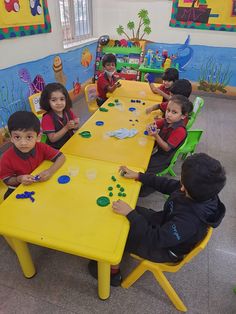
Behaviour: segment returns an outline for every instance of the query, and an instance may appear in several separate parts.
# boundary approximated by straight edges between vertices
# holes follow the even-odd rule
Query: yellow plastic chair
[[[89,84],[85,86],[85,91],[84,89],[85,94],[85,98],[87,103],[89,112],[90,112],[94,113],[98,108],[97,102],[96,101],[97,95],[97,91],[96,84]]]
[[[164,274],[164,272],[176,272],[180,270],[184,265],[188,263],[206,247],[211,237],[213,228],[209,226],[207,234],[203,240],[199,242],[196,246],[191,252],[187,254],[181,262],[175,263],[158,263],[152,262],[148,260],[143,259],[138,256],[131,254],[131,256],[141,261],[136,268],[124,279],[121,285],[124,288],[128,288],[135,282],[147,271],[151,271],[162,288],[166,293],[174,305],[179,311],[186,312],[188,308],[184,304],[171,285]]]
[[[191,114],[190,118],[186,126],[186,130],[187,129],[189,130],[195,122],[197,117],[204,105],[204,99],[200,97],[196,97],[193,103],[193,110]]]
[[[40,102],[39,104],[41,93],[42,92],[38,93],[37,93],[30,96],[28,98],[31,110],[41,121],[42,115],[46,112],[40,108]]]

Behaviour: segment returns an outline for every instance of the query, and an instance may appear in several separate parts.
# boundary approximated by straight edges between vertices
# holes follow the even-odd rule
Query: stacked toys
[[[168,57],[168,52],[167,50],[163,50],[161,55],[157,50],[155,54],[154,50],[148,49],[147,53],[144,58],[144,66],[150,68],[159,68],[163,67],[165,69],[171,67],[172,59],[172,57]]]

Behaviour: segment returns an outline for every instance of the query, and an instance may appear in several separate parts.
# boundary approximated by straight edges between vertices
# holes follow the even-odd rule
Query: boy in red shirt
[[[107,100],[107,95],[106,97],[107,92],[113,92],[116,88],[121,86],[121,84],[117,81],[117,77],[114,75],[116,70],[116,62],[117,64],[116,56],[113,54],[105,54],[102,59],[102,63],[104,70],[100,75],[97,82],[97,91],[98,95],[97,99],[97,103],[99,107]]]
[[[5,152],[0,160],[0,178],[8,187],[8,189],[4,196],[4,199],[8,197],[19,184],[29,185],[35,182],[42,182],[47,180],[63,165],[65,158],[62,153],[46,144],[39,142],[40,138],[40,122],[36,116],[32,112],[22,111],[18,111],[11,115],[8,121],[8,128],[13,145]],[[45,160],[49,160],[54,163],[47,169],[41,172],[35,177],[30,174]]]
[[[175,152],[178,148],[184,141],[187,134],[185,126],[184,120],[189,114],[192,111],[193,107],[192,103],[185,96],[179,95],[175,95],[170,98],[165,114],[165,118],[161,119],[157,119],[154,124],[148,125],[147,130],[149,135],[153,136],[155,138],[157,146],[157,152],[152,155],[146,173],[156,174],[160,172],[166,168],[169,164]]]

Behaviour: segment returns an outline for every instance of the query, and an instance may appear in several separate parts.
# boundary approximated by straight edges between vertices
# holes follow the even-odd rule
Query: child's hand
[[[138,179],[139,177],[139,173],[136,172],[131,170],[125,166],[120,166],[119,171],[121,175],[127,178],[134,179]]]
[[[148,108],[147,108],[145,112],[147,113],[145,114],[150,114],[153,110],[153,106],[152,106]]]
[[[49,180],[52,175],[51,171],[48,169],[45,170],[38,174],[39,179],[38,182],[43,182]]]
[[[121,83],[119,81],[115,83],[116,88],[121,87]]]
[[[35,182],[34,177],[35,176],[29,175],[21,175],[23,176],[18,176],[17,179],[17,181],[24,185],[29,185]]]
[[[114,202],[113,201],[112,207],[115,213],[120,214],[126,216],[133,210],[128,204],[121,200],[119,200]]]
[[[147,79],[149,83],[150,84],[155,82],[155,75],[150,73],[148,73],[147,78]]]
[[[76,124],[74,120],[71,120],[67,122],[66,126],[68,130],[70,130],[75,128],[75,124]]]
[[[146,73],[144,76],[144,81],[147,82],[148,82],[148,77],[149,73]]]
[[[157,129],[156,124],[150,124],[148,125],[146,130],[148,131],[148,135],[155,136],[157,133],[158,135],[159,130]]]

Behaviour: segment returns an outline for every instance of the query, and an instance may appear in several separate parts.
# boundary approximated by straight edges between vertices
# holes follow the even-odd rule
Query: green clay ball
[[[126,193],[122,193],[122,196],[125,197],[126,197]]]
[[[112,197],[113,195],[112,191],[111,193],[110,191],[109,196]]]
[[[121,192],[124,192],[124,188],[122,186],[120,189]]]
[[[109,191],[112,191],[113,189],[112,185],[111,187],[110,185],[108,188]]]
[[[120,193],[119,191],[118,196],[122,197],[120,196],[123,196],[121,192]]]
[[[116,105],[113,103],[109,103],[108,106],[110,107],[114,107]]]
[[[100,107],[99,110],[103,112],[108,112],[108,109],[103,107]]]
[[[114,181],[116,181],[116,180],[115,176],[113,176],[110,178]]]
[[[110,204],[110,202],[109,198],[105,196],[102,196],[98,198],[96,202],[98,206],[104,207]]]
[[[91,136],[91,135],[90,131],[84,131],[78,134],[80,135],[80,136],[84,138],[90,138]]]
[[[120,184],[117,184],[116,187],[119,188],[121,187]]]

